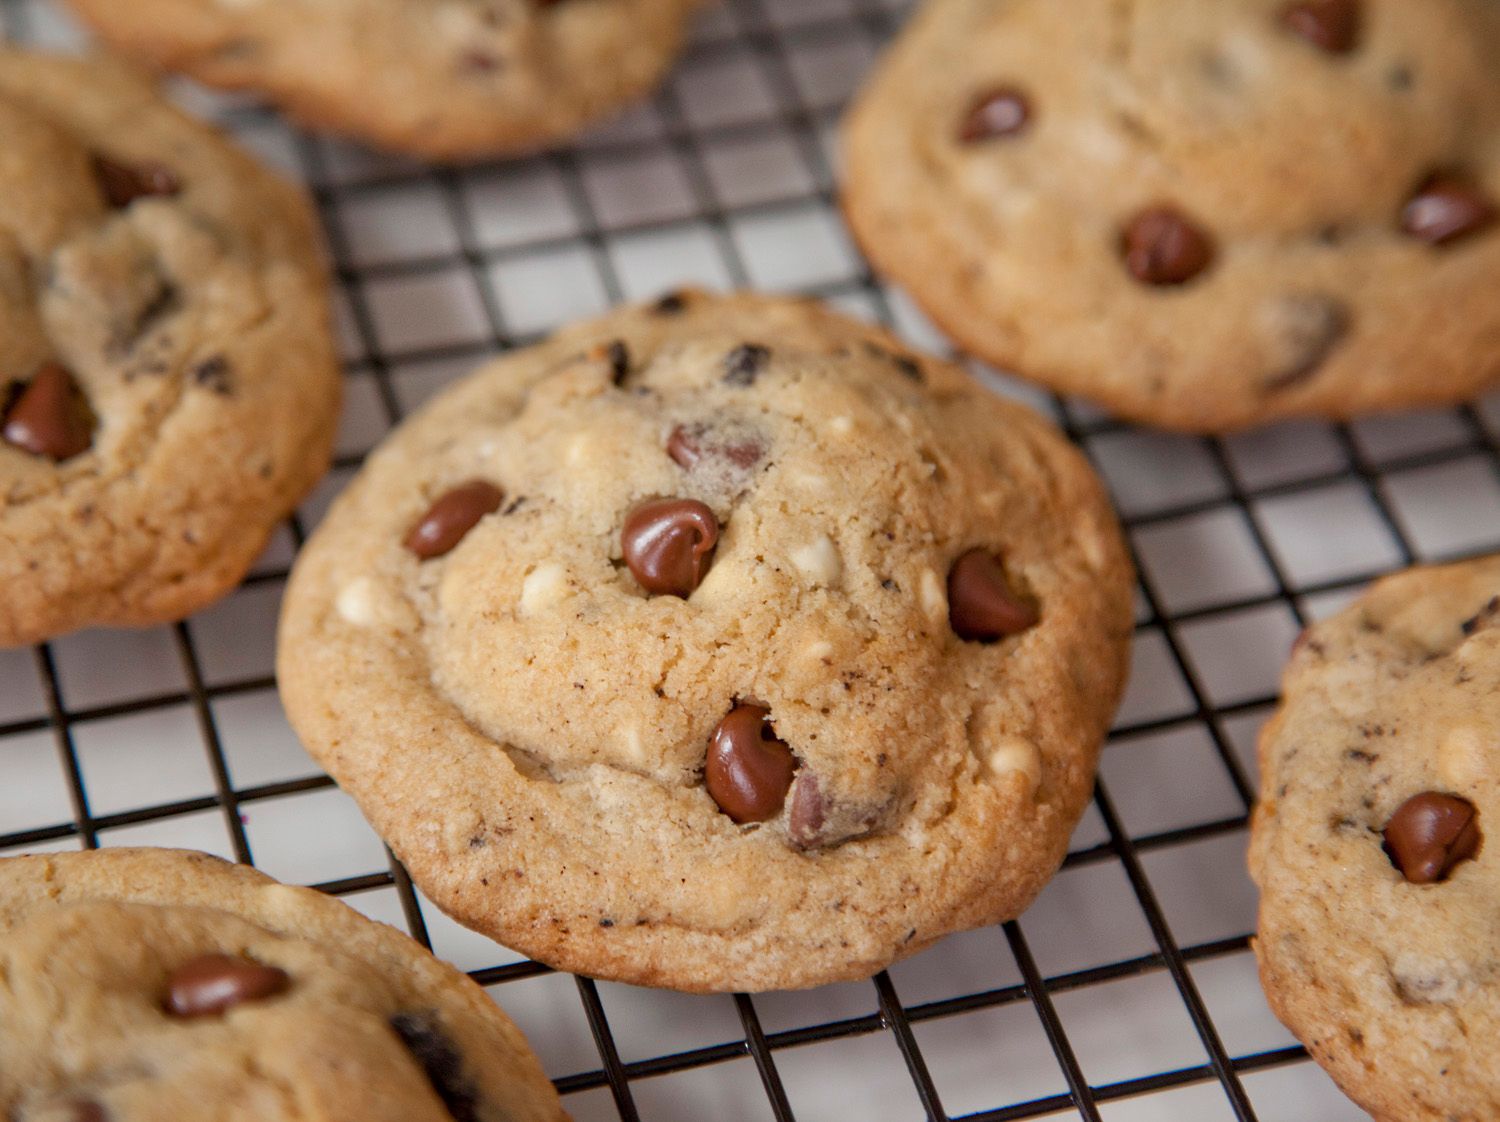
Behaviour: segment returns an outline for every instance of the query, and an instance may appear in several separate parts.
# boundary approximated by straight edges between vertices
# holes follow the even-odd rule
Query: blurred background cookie
[[[28,643],[92,624],[145,625],[181,618],[226,593],[243,576],[276,524],[327,468],[340,397],[318,232],[305,197],[210,129],[164,103],[146,80],[122,64],[103,59],[71,60],[0,49],[0,440],[0,646]]]
[[[1500,9],[1486,0],[1221,0],[1147,0],[1126,6],[1099,0],[952,0],[923,7],[876,71],[846,120],[843,202],[854,232],[878,269],[901,284],[965,349],[1060,391],[1091,399],[1128,418],[1173,429],[1220,432],[1295,414],[1336,417],[1465,399],[1500,376],[1500,222]]]
[[[74,9],[116,47],[214,86],[257,91],[307,125],[343,133],[384,148],[437,160],[459,160],[534,150],[569,137],[591,122],[646,96],[678,53],[690,15],[702,0],[255,0],[227,3],[216,0],[70,0]]]

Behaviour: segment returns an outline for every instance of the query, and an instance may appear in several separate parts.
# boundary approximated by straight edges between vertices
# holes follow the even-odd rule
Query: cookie
[[[333,130],[384,148],[444,162],[531,151],[567,139],[594,121],[646,96],[681,49],[690,16],[701,0],[255,0],[226,3],[219,0],[71,0],[72,7],[115,47],[218,87],[256,91],[308,126]]]
[[[304,197],[210,129],[165,104],[146,80],[118,62],[69,60],[0,49],[0,502],[0,646],[28,643],[92,624],[145,625],[180,618],[224,594],[244,575],[274,526],[327,469],[340,386],[315,225]]]
[[[1488,0],[1217,0],[1077,0],[955,0],[923,6],[858,98],[845,125],[843,203],[852,228],[877,269],[897,281],[964,349],[1057,390],[1088,398],[1124,417],[1172,429],[1215,433],[1293,416],[1339,417],[1462,400],[1500,377],[1500,220],[1500,8]]]
[[[95,852],[0,859],[0,1115],[14,1122],[156,1122],[163,1119],[212,1119],[216,1122],[331,1122],[354,1118],[399,1122],[567,1122],[558,1098],[518,1029],[474,982],[400,933],[314,890],[284,886],[252,869],[191,851],[111,849]]]
[[[1415,569],[1380,581],[1353,606],[1304,633],[1284,677],[1282,705],[1261,736],[1261,801],[1254,815],[1250,866],[1261,893],[1256,952],[1271,1007],[1352,1098],[1382,1122],[1479,1122],[1500,1117],[1500,1065],[1489,1043],[1500,1022],[1500,859],[1492,851],[1500,826],[1500,557],[1442,567]]]
[[[414,416],[377,450],[310,540],[294,569],[283,611],[277,669],[288,714],[307,747],[357,801],[430,897],[458,920],[551,965],[599,977],[698,991],[804,987],[868,974],[950,932],[1015,916],[1055,870],[1090,791],[1097,750],[1121,688],[1131,627],[1131,569],[1099,483],[1076,450],[1028,409],[987,395],[962,372],[808,300],[687,293],[611,314],[488,365]]]

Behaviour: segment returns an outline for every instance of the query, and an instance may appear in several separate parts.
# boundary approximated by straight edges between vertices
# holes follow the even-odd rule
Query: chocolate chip
[[[993,89],[976,97],[968,109],[960,130],[960,140],[967,144],[1014,135],[1024,130],[1030,119],[1030,106],[1026,95],[1017,88],[1005,86]]]
[[[688,301],[686,295],[680,292],[669,292],[658,299],[652,307],[653,314],[668,316],[681,314],[686,309]]]
[[[1285,6],[1281,11],[1280,20],[1285,28],[1322,50],[1332,54],[1344,54],[1353,50],[1357,43],[1360,29],[1361,15],[1359,0],[1305,0]]]
[[[755,343],[744,343],[726,355],[724,383],[738,387],[747,387],[753,384],[769,360],[770,352],[768,347]]]
[[[668,455],[681,467],[689,471],[706,459],[715,458],[726,460],[736,467],[747,470],[755,466],[765,453],[760,442],[750,439],[725,439],[706,423],[698,423],[676,426],[669,435],[666,448]]]
[[[220,954],[206,954],[193,959],[177,969],[169,978],[166,1008],[177,1017],[188,1018],[218,1014],[243,1003],[261,1000],[284,992],[291,984],[287,973],[278,968],[257,963],[243,957]]]
[[[1458,175],[1438,173],[1425,180],[1403,207],[1400,218],[1402,230],[1409,235],[1434,246],[1445,245],[1478,231],[1492,223],[1496,216],[1495,205],[1471,183]]]
[[[796,784],[792,799],[792,805],[788,820],[788,833],[794,843],[803,848],[814,848],[824,843],[822,834],[826,821],[826,805],[817,776],[807,772]]]
[[[75,1099],[66,1104],[67,1109],[71,1109],[70,1122],[108,1122],[109,1115],[101,1105],[93,1100]]]
[[[796,762],[789,747],[776,737],[768,721],[768,709],[759,705],[738,704],[722,719],[712,735],[705,768],[705,784],[708,792],[723,812],[735,823],[762,822],[775,817],[782,808],[796,768]]]
[[[696,500],[669,498],[649,501],[634,509],[626,518],[622,532],[622,549],[625,562],[641,586],[650,593],[688,597],[701,581],[712,557],[719,535],[717,519],[710,508]]]
[[[50,362],[42,366],[6,410],[0,432],[6,442],[33,454],[60,462],[87,451],[92,443],[93,419],[81,392],[69,372],[58,363]]]
[[[224,355],[214,355],[198,363],[192,370],[192,377],[195,384],[222,396],[233,396],[233,382],[229,362]]]
[[[1482,841],[1474,806],[1464,798],[1428,791],[1410,797],[1396,810],[1384,828],[1384,848],[1391,861],[1410,883],[1427,884],[1445,880],[1457,864],[1475,857]]]
[[[181,189],[180,181],[170,169],[156,163],[125,164],[96,153],[93,158],[93,170],[100,189],[109,205],[116,209],[123,209],[140,197],[169,197],[177,195]]]
[[[1035,608],[1018,598],[1012,591],[1000,561],[986,550],[977,548],[963,553],[953,564],[947,580],[950,626],[964,640],[988,642],[1019,633],[1035,625],[1040,617]]]
[[[1161,286],[1182,284],[1194,278],[1211,264],[1215,253],[1212,241],[1181,213],[1169,206],[1156,206],[1142,211],[1133,218],[1124,230],[1121,247],[1126,266],[1133,276],[1147,284]]]
[[[1272,306],[1272,329],[1277,337],[1277,345],[1283,355],[1281,368],[1264,381],[1265,390],[1273,392],[1288,389],[1311,378],[1342,339],[1347,335],[1352,321],[1348,310],[1339,300],[1321,294],[1292,294],[1281,299]]]
[[[616,340],[607,345],[606,355],[611,371],[611,381],[616,387],[623,384],[630,371],[630,358],[628,349],[624,341]]]
[[[1461,625],[1461,632],[1466,637],[1470,636],[1481,630],[1493,625],[1500,613],[1500,596],[1494,596],[1474,615],[1463,621]]]
[[[503,491],[484,480],[472,480],[451,489],[435,501],[404,539],[404,546],[422,560],[440,557],[451,551],[482,518],[498,509],[504,498]]]
[[[480,1122],[479,1096],[471,1081],[464,1075],[462,1057],[452,1040],[443,1029],[435,1012],[424,1011],[397,1014],[390,1019],[390,1024],[424,1072],[431,1086],[455,1122]]]

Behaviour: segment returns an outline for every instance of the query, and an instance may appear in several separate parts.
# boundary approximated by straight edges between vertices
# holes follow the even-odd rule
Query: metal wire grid
[[[1389,499],[1388,476],[1482,460],[1490,476],[1500,480],[1500,448],[1482,410],[1466,406],[1444,415],[1445,442],[1393,457],[1375,457],[1348,426],[1326,426],[1341,462],[1294,478],[1247,485],[1237,470],[1234,443],[1210,438],[1188,442],[1224,483],[1219,492],[1124,517],[1136,546],[1152,529],[1230,511],[1243,523],[1273,585],[1262,592],[1174,610],[1160,564],[1141,563],[1139,634],[1160,637],[1166,658],[1191,695],[1185,711],[1123,723],[1112,735],[1116,742],[1187,727],[1203,729],[1236,800],[1235,812],[1189,825],[1132,836],[1103,778],[1093,799],[1105,838],[1069,853],[1065,869],[1112,863],[1121,868],[1155,945],[1151,952],[1048,976],[1040,968],[1020,923],[1002,925],[1021,982],[917,1004],[904,1004],[889,974],[874,978],[877,1012],[778,1031],[764,1030],[755,998],[733,997],[743,1039],[625,1062],[595,982],[577,977],[577,995],[597,1048],[599,1065],[556,1080],[564,1096],[606,1087],[622,1122],[643,1118],[633,1088],[640,1080],[750,1057],[776,1122],[798,1119],[777,1066],[788,1050],[887,1032],[899,1049],[926,1119],[950,1119],[913,1027],[974,1011],[1030,1003],[1066,1083],[1067,1092],[1001,1103],[960,1117],[981,1122],[1040,1117],[1062,1111],[1095,1122],[1112,1103],[1180,1087],[1217,1082],[1235,1119],[1258,1118],[1242,1076],[1306,1059],[1303,1049],[1290,1046],[1231,1055],[1189,967],[1246,951],[1249,933],[1182,946],[1142,860],[1182,845],[1244,833],[1255,783],[1228,731],[1229,723],[1262,714],[1275,699],[1270,689],[1228,702],[1217,700],[1184,640],[1184,627],[1275,606],[1305,624],[1308,600],[1347,593],[1388,568],[1427,558]],[[464,172],[388,166],[355,182],[340,182],[327,143],[289,132],[300,169],[323,213],[356,351],[349,375],[371,379],[385,428],[399,423],[405,411],[392,371],[400,362],[473,358],[528,343],[533,333],[512,330],[488,267],[507,255],[554,247],[582,247],[610,305],[629,295],[609,246],[613,237],[674,225],[677,217],[610,226],[602,222],[583,180],[578,150],[566,149],[540,159],[564,189],[578,230],[495,250],[480,238]],[[92,849],[103,831],[218,810],[237,860],[254,863],[242,811],[269,800],[332,787],[326,775],[246,787],[234,785],[212,701],[272,689],[269,675],[209,683],[190,624],[169,629],[186,689],[80,707],[67,705],[53,646],[39,645],[31,653],[44,693],[45,715],[0,724],[0,786],[7,740],[26,733],[50,732],[71,800],[71,821],[0,834],[0,852],[74,840]],[[872,52],[899,25],[906,0],[810,0],[799,17],[787,19],[800,0],[731,0],[716,20],[722,31],[695,44],[692,59],[711,68],[725,52],[749,52],[774,95],[775,109],[766,120],[706,126],[694,123],[674,85],[654,99],[661,136],[691,190],[693,218],[705,225],[728,280],[749,287],[756,278],[731,230],[731,220],[797,203],[834,208],[826,143],[841,105],[810,102],[792,64],[798,46],[861,43]],[[93,814],[74,735],[80,724],[185,704],[191,708],[212,776],[213,794],[106,814]],[[1088,1080],[1054,998],[1121,979],[1164,974],[1170,979],[1208,1061],[1104,1082]],[[1397,552],[1366,569],[1319,581],[1293,580],[1257,513],[1257,505],[1353,484],[1375,513]],[[367,288],[382,277],[420,275],[458,265],[471,275],[482,300],[486,329],[481,339],[390,354],[383,344]],[[335,211],[358,193],[414,180],[436,185],[457,238],[457,252],[360,265]],[[709,173],[704,150],[712,140],[768,135],[790,138],[814,186],[784,197],[728,206]],[[316,885],[337,896],[393,886],[411,935],[432,946],[422,908],[405,871],[387,850],[387,869]],[[903,322],[904,307],[861,265],[853,277],[802,287],[815,295],[862,302],[887,321]],[[1055,397],[1048,403],[1071,438],[1097,457],[1100,440],[1134,431]],[[0,0],[0,12],[13,36],[25,40],[53,14],[37,0]],[[473,972],[478,983],[494,987],[548,973],[546,966],[520,962]],[[227,114],[231,127],[277,126],[263,109],[234,106]],[[589,155],[628,157],[638,146],[629,138],[595,142]],[[257,570],[249,584],[280,584],[285,566]],[[294,517],[289,532],[300,546],[307,520]],[[345,455],[336,466],[346,475],[361,456]],[[1448,555],[1483,551],[1472,542]]]

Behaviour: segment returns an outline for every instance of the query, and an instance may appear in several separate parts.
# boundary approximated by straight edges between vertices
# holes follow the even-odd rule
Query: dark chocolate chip
[[[736,467],[747,470],[755,466],[764,455],[764,449],[759,442],[749,439],[728,439],[716,438],[715,430],[705,422],[675,426],[669,435],[666,448],[669,456],[681,467],[689,471],[706,459],[715,458],[726,460]]]
[[[769,360],[770,352],[768,347],[755,343],[745,343],[736,348],[726,356],[724,381],[731,386],[747,387],[753,384]]]
[[[181,182],[170,169],[155,163],[125,164],[96,153],[93,158],[93,170],[100,190],[111,207],[122,210],[141,197],[169,197],[177,195],[181,189]]]
[[[442,1027],[437,1014],[432,1011],[399,1013],[391,1018],[390,1024],[422,1069],[433,1089],[455,1122],[480,1122],[479,1096],[471,1081],[465,1076],[462,1057],[449,1035]]]
[[[760,705],[738,704],[722,719],[712,735],[705,768],[705,784],[708,792],[723,812],[735,823],[762,822],[775,817],[782,808],[796,768],[796,762],[789,747],[775,736],[768,719],[768,710]]]
[[[701,581],[711,560],[719,535],[717,519],[710,508],[696,500],[667,498],[649,501],[635,508],[626,518],[622,532],[622,549],[625,562],[641,586],[650,593],[688,597]]]
[[[630,357],[628,348],[623,341],[615,340],[608,345],[605,356],[610,366],[612,384],[618,387],[622,385],[630,372]]]
[[[234,388],[232,375],[228,359],[222,355],[213,355],[203,360],[192,368],[192,377],[195,384],[222,396],[232,396]]]
[[[993,641],[1021,632],[1035,625],[1039,618],[1037,610],[1016,596],[1012,590],[1003,567],[998,559],[986,550],[977,548],[963,553],[953,564],[947,580],[950,626],[964,640],[984,642]]]
[[[652,308],[653,314],[669,316],[679,314],[686,310],[688,301],[686,295],[681,292],[669,292],[658,299]]]
[[[814,848],[824,843],[823,830],[826,824],[826,802],[816,775],[805,772],[795,785],[788,822],[788,833],[794,843],[803,848]]]
[[[1483,229],[1494,221],[1497,212],[1494,204],[1469,181],[1454,174],[1437,173],[1425,180],[1403,207],[1400,218],[1402,230],[1409,235],[1434,246],[1445,245]]]
[[[93,419],[81,392],[69,372],[58,363],[50,362],[42,366],[6,410],[0,432],[6,442],[33,454],[60,462],[87,451],[92,443]]]
[[[1429,791],[1412,796],[1397,809],[1383,829],[1384,848],[1391,861],[1410,883],[1428,884],[1445,880],[1457,865],[1477,855],[1482,840],[1475,808],[1468,800],[1450,795]]]
[[[1461,625],[1462,634],[1467,637],[1479,631],[1492,625],[1500,615],[1500,595],[1491,598],[1479,612],[1464,621]]]
[[[443,556],[457,546],[464,537],[484,516],[498,510],[505,496],[500,489],[483,480],[471,480],[448,491],[435,501],[419,521],[412,527],[404,541],[404,546],[422,560]]]
[[[1273,392],[1285,390],[1310,379],[1349,331],[1351,318],[1345,305],[1331,297],[1318,294],[1294,294],[1283,298],[1274,305],[1275,329],[1279,337],[1278,345],[1284,355],[1282,368],[1265,380],[1265,389]]]
[[[1123,232],[1121,246],[1126,266],[1133,276],[1147,284],[1161,286],[1182,284],[1194,278],[1210,265],[1215,254],[1212,240],[1176,209],[1169,206],[1157,206],[1141,211],[1131,220]]]
[[[1361,19],[1360,0],[1302,0],[1287,5],[1281,10],[1280,21],[1285,28],[1322,50],[1331,54],[1344,54],[1352,51],[1358,42]]]
[[[220,954],[206,954],[191,960],[173,972],[168,981],[167,1010],[178,1017],[189,1018],[219,1014],[235,1006],[268,998],[284,992],[290,985],[290,976],[281,969],[255,962],[243,957]]]
[[[1015,135],[1025,130],[1030,118],[1030,106],[1026,95],[1018,88],[1006,86],[988,91],[976,97],[970,105],[960,128],[960,139],[967,144]]]

